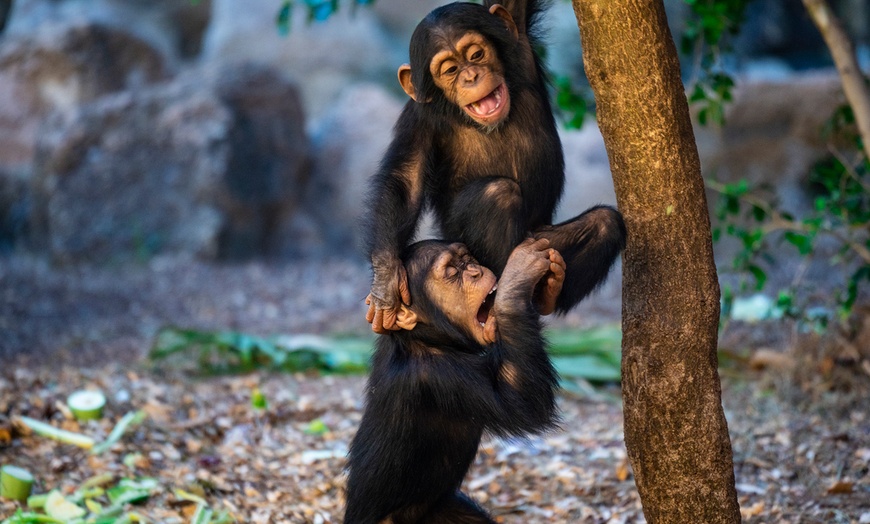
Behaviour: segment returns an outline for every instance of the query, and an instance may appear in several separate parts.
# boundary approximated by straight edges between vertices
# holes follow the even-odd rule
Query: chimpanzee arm
[[[373,269],[373,281],[371,293],[367,301],[370,307],[367,318],[375,332],[383,333],[391,329],[398,329],[395,325],[396,315],[402,302],[410,304],[411,298],[407,288],[407,280],[400,258],[400,252],[410,241],[415,233],[423,203],[423,173],[432,140],[427,135],[426,127],[419,123],[414,102],[409,102],[397,122],[394,132],[394,138],[373,181],[368,203],[369,214],[367,224],[368,249]]]
[[[539,316],[533,304],[534,291],[538,283],[549,273],[553,258],[548,241],[528,239],[515,248],[508,260],[499,282],[493,312],[497,335],[489,353],[491,364],[496,373],[495,396],[502,408],[491,421],[489,429],[496,433],[536,432],[549,427],[555,422],[555,390],[559,380],[546,352]]]

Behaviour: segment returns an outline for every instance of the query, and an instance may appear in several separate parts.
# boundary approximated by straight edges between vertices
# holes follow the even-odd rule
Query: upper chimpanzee
[[[504,436],[538,433],[553,427],[557,420],[554,392],[558,378],[545,351],[540,320],[532,300],[536,287],[555,300],[565,276],[564,260],[546,239],[528,239],[514,249],[498,282],[493,272],[477,263],[464,245],[428,240],[411,245],[404,256],[413,305],[401,307],[397,322],[403,327],[378,338],[362,421],[350,447],[345,524],[375,523],[387,520],[393,524],[426,523],[493,523],[486,513],[458,489],[474,458],[483,432]]]
[[[568,310],[603,281],[625,242],[625,230],[620,213],[610,207],[596,207],[561,225],[550,225],[564,186],[564,161],[541,64],[532,47],[537,44],[535,28],[541,9],[540,0],[505,0],[504,6],[485,0],[483,5],[456,2],[434,10],[417,26],[410,43],[410,64],[399,67],[399,81],[410,98],[395,126],[393,140],[373,181],[369,199],[368,248],[374,270],[367,318],[376,332],[399,329],[396,319],[402,303],[411,304],[406,275],[398,256],[413,238],[422,209],[432,208],[445,240],[463,242],[481,263],[500,274],[513,247],[529,235],[549,239],[550,245],[561,253],[568,266],[566,281],[554,308],[538,310],[541,314]]]

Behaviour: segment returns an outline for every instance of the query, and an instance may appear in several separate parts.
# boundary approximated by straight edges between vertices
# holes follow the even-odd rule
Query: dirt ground
[[[169,325],[207,329],[235,329],[262,335],[278,333],[364,333],[363,300],[368,283],[368,269],[356,260],[225,266],[162,259],[143,266],[111,268],[54,268],[37,259],[0,258],[0,464],[15,463],[36,476],[35,493],[57,488],[70,493],[94,476],[158,478],[159,486],[136,511],[153,522],[188,522],[194,506],[176,490],[203,497],[212,508],[229,511],[239,522],[341,522],[346,449],[360,419],[365,377],[257,374],[236,377],[194,378],[150,367],[143,359],[158,328]],[[732,437],[739,500],[746,523],[870,523],[870,375],[834,361],[834,372],[820,363],[819,373],[787,371],[775,365],[756,371],[738,359],[723,367],[723,399]],[[563,394],[560,401],[564,421],[560,429],[540,438],[518,441],[486,440],[463,487],[503,523],[644,523],[622,439],[622,419],[618,386],[582,387],[583,394]],[[144,409],[148,417],[105,453],[99,455],[30,434],[21,426],[19,417],[28,416],[102,439],[125,412]],[[597,298],[555,325],[584,326],[618,319],[619,278],[613,278]],[[70,392],[96,386],[109,394],[108,409],[100,422],[74,422],[62,403]],[[727,340],[728,348],[754,347],[778,337],[756,333]],[[251,394],[259,388],[270,403],[265,411],[251,408]],[[0,501],[0,521],[18,509],[17,502]]]

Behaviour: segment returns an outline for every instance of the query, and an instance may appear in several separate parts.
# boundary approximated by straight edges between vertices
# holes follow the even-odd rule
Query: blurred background
[[[106,356],[129,358],[142,355],[160,329],[171,326],[208,330],[227,329],[266,335],[281,333],[367,333],[362,302],[368,288],[368,266],[360,250],[362,204],[368,177],[375,171],[405,99],[395,79],[414,26],[438,2],[387,0],[365,3],[204,0],[11,0],[0,2],[0,261],[0,355],[44,360],[45,355],[95,362]],[[861,262],[829,258],[844,246],[798,223],[819,207],[818,165],[859,150],[830,131],[846,101],[829,51],[802,4],[786,0],[732,2],[734,12],[710,16],[692,2],[666,1],[673,34],[682,51],[687,89],[697,116],[696,136],[707,180],[726,310],[738,319],[789,318],[819,333],[832,321],[860,321]],[[558,1],[546,14],[546,56],[563,131],[568,181],[558,219],[570,218],[596,203],[615,203],[606,153],[594,121],[594,103],[583,75],[581,43],[570,2]],[[619,270],[600,293],[567,317],[551,321],[557,326],[580,327],[619,321]],[[859,61],[870,61],[870,8],[864,1],[840,0],[832,3],[856,46]],[[768,324],[747,334],[782,351],[794,343]],[[858,291],[842,315],[842,301],[817,301],[850,291],[850,284]],[[782,235],[784,217],[803,228]],[[867,233],[855,213],[846,227]],[[853,351],[852,360],[860,365],[867,353]],[[705,33],[716,22],[721,35]]]

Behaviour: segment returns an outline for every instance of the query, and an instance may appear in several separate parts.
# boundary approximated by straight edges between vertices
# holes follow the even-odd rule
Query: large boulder
[[[202,257],[241,258],[265,254],[283,254],[285,244],[296,245],[293,223],[307,183],[309,156],[301,103],[295,87],[273,70],[251,65],[193,72],[164,85],[110,95],[72,111],[53,114],[41,130],[34,180],[33,228],[36,245],[45,247],[59,261],[106,261],[168,253]]]
[[[808,73],[781,81],[739,81],[734,93],[734,101],[727,106],[725,127],[707,126],[696,126],[695,134],[705,176],[729,183],[746,178],[754,185],[765,183],[774,187],[781,204],[787,209],[796,212],[808,205],[807,186],[808,175],[813,164],[827,154],[827,145],[822,133],[825,124],[831,117],[835,109],[845,101],[839,79],[835,72]]]
[[[171,66],[185,59],[195,57],[201,51],[202,37],[210,19],[211,0],[192,1],[188,0],[15,0],[5,33],[12,35],[28,35],[47,25],[75,23],[93,23],[111,27],[130,34],[147,42],[161,53]]]
[[[73,111],[54,113],[40,131],[33,188],[33,224],[36,242],[47,248],[57,261],[109,262],[164,253],[213,256],[217,253],[219,236],[225,220],[216,203],[216,191],[224,176],[228,158],[232,115],[209,89],[175,83],[143,91],[130,91],[108,96]]]
[[[98,25],[46,27],[32,35],[5,38],[0,45],[0,136],[5,137],[0,143],[0,170],[15,172],[28,172],[32,161],[37,132],[42,119],[52,111],[72,111],[80,104],[94,99],[105,94],[143,85],[164,78],[165,71],[162,59],[154,49],[141,40],[119,31]]]
[[[361,248],[364,235],[360,221],[364,211],[364,201],[370,177],[377,171],[379,163],[391,140],[392,129],[403,107],[403,101],[377,85],[363,84],[348,88],[335,101],[326,113],[312,124],[312,140],[314,159],[313,171],[309,194],[313,216],[325,227],[327,245],[345,246],[346,251]]]
[[[276,16],[280,3],[273,0],[214,0],[212,19],[205,38],[203,56],[208,61],[223,63],[249,62],[270,65],[285,73],[299,84],[307,110],[315,115],[329,108],[338,94],[355,80],[366,80],[396,84],[396,69],[406,56],[390,39],[372,10],[361,8],[353,11],[346,6],[326,21],[307,23],[304,8],[300,5],[293,11],[292,26],[288,35],[281,35],[276,24]]]
[[[228,159],[219,202],[228,219],[221,241],[221,258],[243,258],[255,253],[282,255],[294,254],[305,249],[306,242],[301,242],[295,225],[302,204],[310,170],[309,143],[305,129],[305,117],[297,87],[271,68],[250,64],[222,67],[214,79],[217,94],[230,111],[232,118]]]

